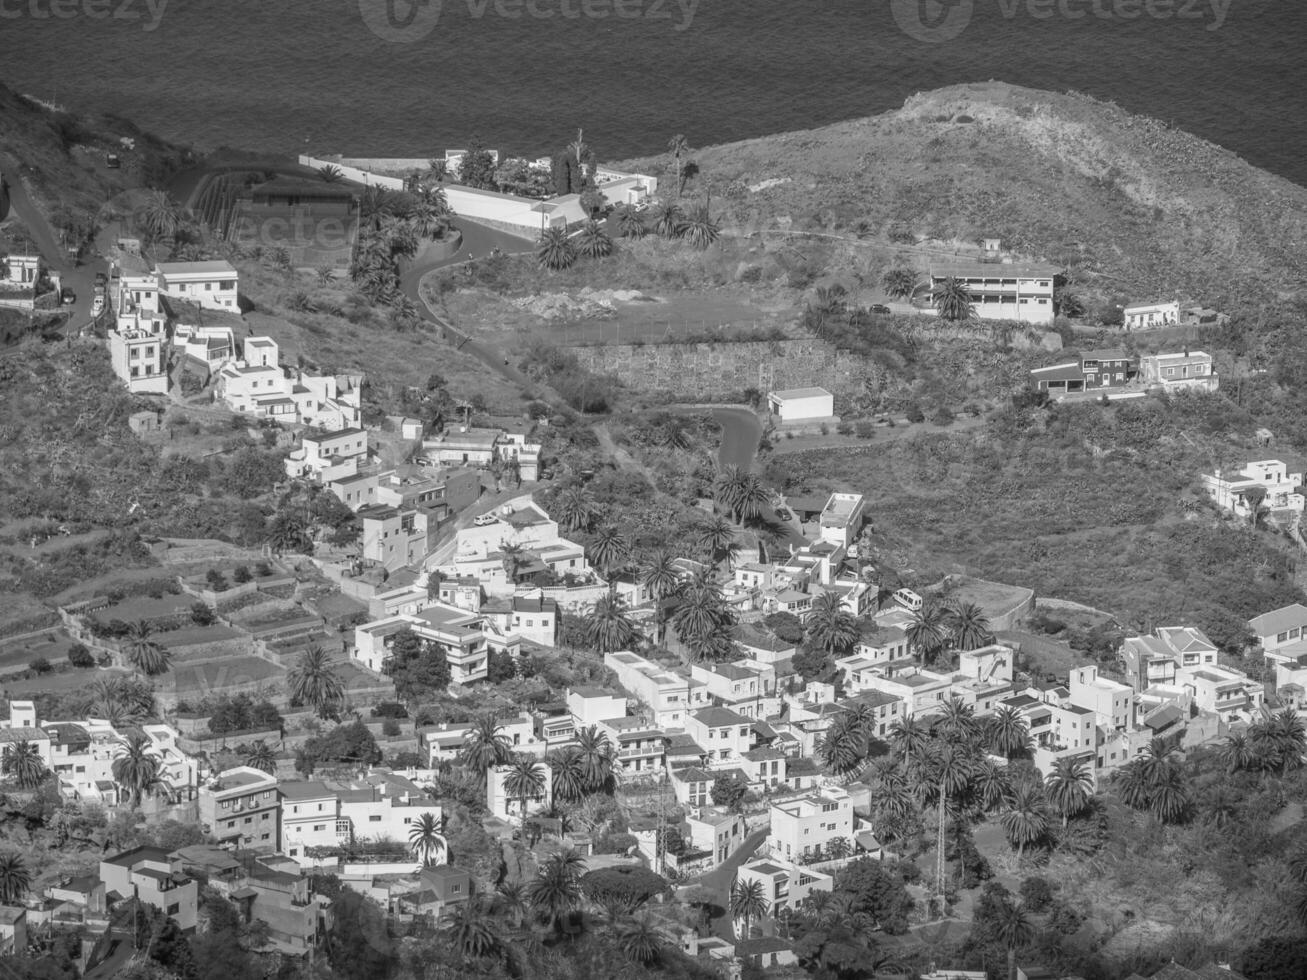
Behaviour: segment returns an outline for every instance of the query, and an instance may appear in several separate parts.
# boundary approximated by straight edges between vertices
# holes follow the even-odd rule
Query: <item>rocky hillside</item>
[[[693,154],[700,172],[686,187],[688,198],[711,196],[713,207],[727,222],[841,234],[900,245],[923,266],[936,249],[970,248],[981,237],[996,237],[1028,257],[1066,264],[1085,288],[1127,299],[1178,296],[1230,306],[1293,296],[1307,288],[1307,266],[1301,252],[1307,241],[1307,189],[1248,165],[1234,153],[1159,122],[1077,94],[1056,94],[992,82],[951,87],[912,96],[899,111],[831,126],[703,149]],[[666,155],[625,165],[674,179],[671,159]]]

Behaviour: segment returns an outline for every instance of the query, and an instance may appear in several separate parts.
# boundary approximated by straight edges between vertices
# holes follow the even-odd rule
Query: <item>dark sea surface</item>
[[[15,89],[77,109],[111,109],[164,136],[208,148],[226,145],[292,153],[306,150],[377,156],[424,156],[465,144],[474,134],[501,150],[532,156],[553,152],[582,128],[602,160],[662,152],[670,134],[683,131],[696,146],[815,126],[895,108],[915,92],[961,82],[995,79],[1055,91],[1078,90],[1167,121],[1228,147],[1255,164],[1307,185],[1307,1],[1284,0],[952,0],[943,9],[932,0],[698,0],[509,0],[428,0],[406,31],[400,28],[409,6],[396,0],[389,21],[384,0],[168,0],[157,18],[145,0],[56,0],[74,15],[64,20],[48,16],[52,0],[0,0],[0,78]],[[923,41],[901,28],[941,15],[945,41]]]

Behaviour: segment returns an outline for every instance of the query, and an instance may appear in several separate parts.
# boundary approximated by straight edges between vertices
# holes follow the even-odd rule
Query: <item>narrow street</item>
[[[723,915],[713,920],[712,925],[714,933],[724,939],[734,940],[733,925],[729,910],[730,889],[739,868],[750,860],[769,834],[767,829],[760,829],[749,835],[735,852],[723,863],[700,878],[698,883],[704,887],[713,891],[717,897],[715,904],[726,910]]]

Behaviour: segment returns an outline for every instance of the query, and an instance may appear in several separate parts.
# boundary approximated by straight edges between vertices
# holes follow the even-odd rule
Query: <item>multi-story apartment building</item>
[[[838,837],[853,843],[853,806],[847,791],[840,787],[828,787],[790,800],[772,802],[770,810],[770,825],[766,845],[770,854],[788,861],[799,861],[824,852],[831,841]]]
[[[638,717],[621,717],[602,720],[597,725],[598,730],[607,734],[613,746],[617,760],[624,772],[633,774],[659,772],[665,768],[667,735],[662,729],[651,727]]]
[[[280,819],[281,849],[304,867],[314,862],[308,855],[308,848],[335,846],[338,842],[337,826],[339,810],[339,793],[319,781],[283,782],[278,786],[281,796]]]
[[[726,708],[718,707],[708,707],[694,712],[685,718],[685,731],[705,750],[708,769],[732,768],[738,766],[743,755],[753,747],[753,719]]]
[[[417,508],[400,509],[381,504],[370,504],[358,509],[357,514],[362,526],[362,559],[381,565],[390,571],[418,564],[426,554],[430,531],[432,527],[427,510]]]
[[[716,705],[728,708],[748,718],[759,719],[775,714],[779,709],[779,702],[776,696],[776,677],[774,667],[758,662],[739,661],[732,663],[692,664],[691,677],[704,685],[708,696]]]
[[[958,280],[969,292],[974,314],[981,319],[1006,319],[1039,324],[1051,323],[1054,317],[1053,301],[1054,278],[1062,271],[1054,265],[960,262],[931,264],[930,273],[931,290],[938,290],[949,279]]]
[[[1295,662],[1307,652],[1307,606],[1295,603],[1252,618],[1248,624],[1255,641],[1261,648],[1268,660],[1275,661]]]
[[[350,428],[327,433],[307,432],[302,436],[300,447],[288,454],[285,462],[287,475],[292,478],[309,478],[325,484],[332,481],[357,474],[360,464],[366,462],[368,451],[368,437],[363,429]]]
[[[863,495],[855,493],[832,493],[819,517],[820,539],[837,546],[847,548],[855,542],[865,522],[865,501]]]
[[[199,813],[202,827],[217,840],[260,852],[279,851],[280,804],[277,777],[252,767],[240,766],[223,772],[199,789]]]
[[[1246,517],[1251,514],[1254,507],[1265,507],[1271,510],[1304,511],[1305,498],[1302,491],[1304,473],[1299,470],[1291,471],[1288,464],[1280,460],[1273,459],[1250,462],[1234,475],[1224,474],[1218,469],[1212,474],[1203,474],[1202,481],[1205,492],[1221,508],[1230,510],[1237,515]]]
[[[520,654],[520,637],[515,633],[501,633],[487,616],[439,604],[412,615],[398,615],[374,621],[355,628],[355,643],[351,655],[354,662],[375,673],[382,673],[395,634],[406,629],[412,630],[418,637],[441,648],[451,668],[452,684],[463,685],[484,679],[488,671],[488,655],[491,650],[507,653],[515,658]]]
[[[706,688],[701,682],[691,683],[691,679],[668,670],[630,651],[605,653],[604,664],[615,672],[618,682],[627,692],[647,706],[652,713],[655,726],[669,730],[686,728],[689,713],[708,704]]]
[[[183,871],[181,861],[160,848],[141,846],[101,860],[99,874],[107,891],[116,892],[125,898],[134,898],[163,912],[183,930],[194,930],[198,917],[198,883]]]
[[[1125,684],[1099,676],[1098,666],[1086,665],[1071,669],[1069,680],[1070,701],[1074,704],[1092,711],[1099,726],[1109,731],[1122,731],[1131,727],[1133,720],[1133,689]]]

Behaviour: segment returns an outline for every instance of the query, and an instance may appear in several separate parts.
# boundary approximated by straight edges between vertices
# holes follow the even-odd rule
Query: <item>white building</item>
[[[770,825],[766,845],[770,854],[788,861],[798,861],[825,852],[830,842],[836,838],[845,838],[852,850],[854,820],[852,803],[846,790],[841,787],[828,787],[791,800],[772,802],[770,810]]]
[[[1054,317],[1053,303],[1054,279],[1062,270],[1054,265],[1027,264],[973,263],[943,263],[930,267],[930,282],[932,294],[950,279],[958,280],[969,291],[974,315],[982,319],[1003,319],[1040,324],[1051,323]]]
[[[165,337],[162,320],[130,314],[120,315],[115,326],[106,332],[113,370],[132,394],[166,394],[168,390],[168,377],[166,369]]]
[[[1307,606],[1295,603],[1255,617],[1249,621],[1250,630],[1268,659],[1296,659],[1307,651],[1302,648],[1303,641],[1307,639]]]
[[[238,274],[236,269],[223,259],[209,261],[166,263],[157,263],[154,273],[164,294],[179,299],[188,301],[207,308],[239,312],[238,297]]]
[[[1173,390],[1190,389],[1215,392],[1219,386],[1219,378],[1216,372],[1212,356],[1206,352],[1186,350],[1180,353],[1164,353],[1143,356],[1140,360],[1140,377],[1146,383],[1157,385],[1168,391]]]
[[[518,821],[522,819],[523,800],[509,791],[509,781],[513,768],[508,765],[490,768],[486,773],[487,785],[486,805],[491,814],[503,820]],[[532,795],[525,799],[527,816],[546,811],[552,806],[552,770],[547,763],[537,762],[538,772],[541,777],[541,784]]]
[[[329,788],[321,781],[284,782],[280,785],[281,803],[280,814],[282,850],[302,866],[311,866],[315,861],[308,856],[308,849],[316,847],[334,847],[341,841],[338,835],[339,791]]]
[[[1131,726],[1133,718],[1133,689],[1127,685],[1100,676],[1096,665],[1085,665],[1072,669],[1069,676],[1070,699],[1073,704],[1093,711],[1098,725],[1107,730],[1125,730]]]
[[[368,437],[363,429],[350,428],[326,433],[307,432],[303,435],[300,447],[288,454],[285,464],[286,474],[292,478],[308,478],[324,484],[357,474],[359,465],[366,462],[368,453]]]
[[[419,638],[437,646],[443,651],[451,669],[451,684],[463,685],[486,679],[488,671],[488,657],[491,650],[506,653],[515,658],[520,654],[520,639],[516,633],[501,633],[488,617],[436,603],[414,615],[398,615],[363,624],[355,628],[355,644],[350,656],[353,661],[375,674],[382,674],[385,662],[390,658],[394,634],[411,629]]]
[[[616,674],[618,683],[632,696],[645,704],[652,713],[654,724],[664,729],[685,729],[689,713],[708,704],[705,685],[673,672],[630,651],[619,651],[605,654],[603,663]]]
[[[1238,516],[1248,517],[1255,505],[1275,510],[1303,511],[1305,500],[1302,492],[1303,476],[1302,471],[1290,472],[1287,464],[1279,459],[1250,462],[1234,475],[1223,474],[1219,469],[1213,474],[1203,474],[1202,479],[1204,490],[1219,507],[1230,510]]]
[[[1178,301],[1126,306],[1123,311],[1123,327],[1128,331],[1175,325],[1179,322],[1180,306]]]
[[[172,341],[174,352],[180,356],[189,356],[206,365],[214,373],[225,364],[235,359],[239,350],[233,329],[225,325],[205,325],[180,323],[174,328]]]
[[[865,522],[865,501],[863,495],[855,493],[832,493],[819,518],[821,540],[846,549],[855,542]]]
[[[361,379],[353,376],[318,376],[282,368],[279,363],[279,348],[275,341],[267,337],[251,337],[244,340],[242,360],[226,363],[217,373],[216,394],[234,411],[289,424],[302,424],[330,431],[359,427],[361,423]]]
[[[694,712],[685,719],[685,730],[705,752],[708,769],[726,769],[738,766],[743,755],[751,750],[753,741],[753,719],[730,709],[721,707],[707,707]]]
[[[821,387],[810,387],[775,391],[768,394],[768,410],[778,417],[782,424],[828,419],[834,417],[833,395]]]

